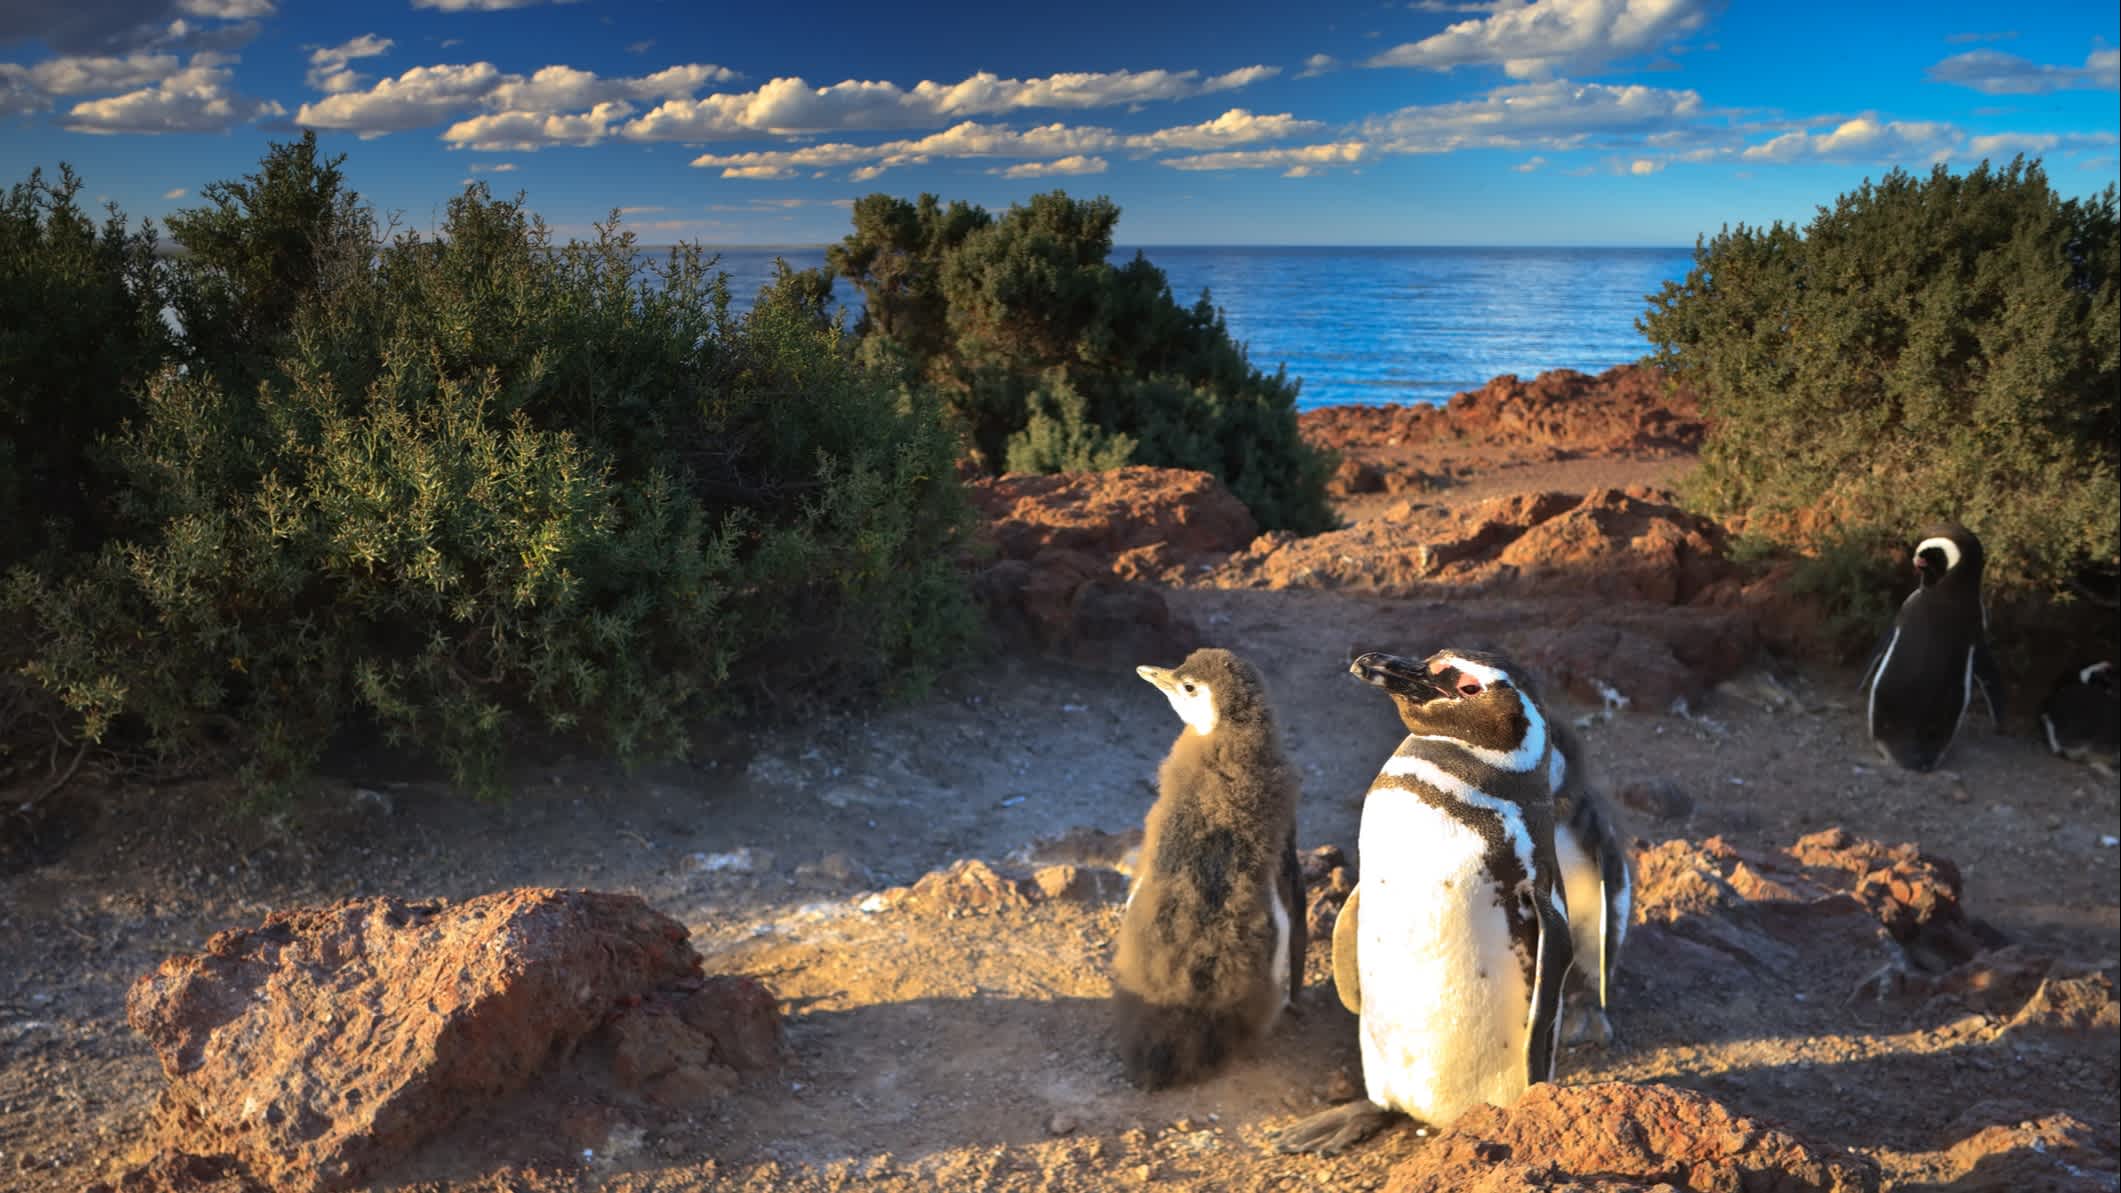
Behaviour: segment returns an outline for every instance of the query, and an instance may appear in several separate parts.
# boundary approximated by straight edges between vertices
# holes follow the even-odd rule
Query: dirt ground
[[[918,704],[703,742],[693,763],[634,772],[562,758],[523,760],[515,797],[503,807],[458,800],[427,776],[350,762],[299,814],[261,821],[219,815],[218,785],[68,787],[76,834],[0,878],[0,1188],[80,1189],[135,1153],[162,1074],[123,1016],[127,986],[161,959],[276,908],[364,893],[450,898],[531,883],[637,892],[690,927],[711,971],[756,974],[776,989],[789,1015],[790,1064],[685,1119],[633,1120],[621,1106],[578,1105],[560,1119],[485,1115],[388,1187],[507,1189],[1097,1189],[1150,1183],[1178,1191],[1381,1187],[1387,1170],[1423,1145],[1409,1128],[1337,1160],[1276,1155],[1265,1138],[1358,1076],[1352,1018],[1334,1000],[1316,941],[1305,999],[1256,1054],[1201,1086],[1145,1096],[1122,1081],[1103,1015],[1118,904],[1060,902],[955,920],[861,910],[863,896],[963,858],[1005,859],[1079,828],[1135,829],[1152,800],[1155,766],[1180,726],[1158,694],[1134,677],[1004,657],[966,668]],[[1790,702],[1752,675],[1688,718],[1651,711],[1586,717],[1581,734],[1606,787],[1666,778],[1694,800],[1690,817],[1628,825],[1643,841],[1721,834],[1742,847],[1773,849],[1828,824],[1889,842],[1912,841],[1960,863],[1969,909],[2020,942],[2101,964],[2121,957],[2121,785],[2048,754],[2020,722],[2000,736],[1975,719],[1940,775],[1888,770],[1864,741],[1851,672],[1766,663]],[[1615,994],[1616,1047],[1567,1053],[1560,1079],[1668,1080],[1877,1159],[1900,1188],[1942,1187],[1967,1167],[1949,1148],[1984,1128],[2067,1111],[2112,1141],[2121,1128],[2112,1038],[2029,1042],[1973,1017],[1942,1022],[1848,996],[1840,973],[1741,976],[1711,992],[1624,963]],[[1387,702],[1345,674],[1351,646],[1428,650],[1425,604],[1322,592],[1175,591],[1173,606],[1261,666],[1306,785],[1300,844],[1355,844],[1359,795],[1401,734]],[[1673,467],[1566,461],[1446,492],[1447,500],[1660,478]]]

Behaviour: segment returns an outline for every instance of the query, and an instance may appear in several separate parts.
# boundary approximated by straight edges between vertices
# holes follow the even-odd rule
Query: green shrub
[[[130,232],[114,206],[100,228],[76,202],[82,183],[64,164],[55,185],[35,171],[0,197],[0,570],[43,552],[94,547],[107,530],[108,511],[100,496],[105,486],[92,452],[99,436],[115,430],[134,413],[137,388],[170,351],[169,330],[159,317],[166,283],[155,257],[156,236],[150,223]]]
[[[821,317],[830,283],[786,269],[745,317],[730,316],[727,281],[696,248],[680,247],[646,279],[616,218],[590,241],[558,246],[522,205],[473,188],[453,200],[437,240],[409,236],[335,259],[370,262],[312,286],[276,329],[240,310],[242,334],[194,342],[202,368],[162,373],[142,394],[140,416],[110,443],[124,534],[77,568],[10,574],[1,606],[30,627],[22,672],[71,709],[90,739],[136,735],[167,751],[235,746],[253,792],[277,792],[303,776],[336,729],[361,720],[444,760],[463,786],[494,791],[510,737],[526,729],[579,733],[628,759],[682,747],[690,716],[797,698],[852,700],[914,688],[967,645],[975,624],[955,560],[969,516],[953,470],[955,442],[932,398],[886,384],[854,362],[849,343]],[[241,222],[223,230],[235,259],[253,259]],[[261,236],[279,222],[253,213]]]
[[[832,268],[861,288],[866,301],[864,354],[940,389],[981,464],[1027,470],[1101,468],[1133,463],[1208,470],[1222,478],[1265,526],[1311,532],[1333,524],[1324,489],[1330,463],[1300,438],[1295,417],[1297,382],[1253,368],[1206,294],[1190,309],[1174,301],[1165,274],[1140,255],[1117,269],[1109,263],[1119,209],[1107,199],[1075,200],[1053,191],[994,218],[980,208],[923,197],[916,203],[878,194],[856,201],[853,233],[828,253]]]
[[[1843,197],[1804,226],[1736,227],[1698,244],[1690,275],[1654,296],[1641,324],[1662,363],[1698,389],[1711,427],[1691,496],[1715,512],[1747,511],[1753,529],[1799,549],[1879,539],[1898,544],[1933,520],[1956,519],[1982,535],[1992,587],[2006,594],[2066,593],[2090,580],[2111,581],[2121,564],[2117,511],[2121,511],[2121,367],[2121,245],[2113,186],[2090,200],[2063,199],[2036,166],[2022,162],[1955,175],[1940,166],[1924,179],[1898,170]],[[1852,584],[1862,569],[1827,568]]]

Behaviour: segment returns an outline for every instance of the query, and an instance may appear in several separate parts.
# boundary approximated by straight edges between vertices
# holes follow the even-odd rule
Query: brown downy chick
[[[1159,771],[1159,798],[1148,814],[1139,868],[1119,932],[1114,1000],[1127,1076],[1139,1087],[1155,1089],[1199,1078],[1266,1031],[1301,988],[1306,937],[1302,880],[1294,842],[1299,779],[1283,753],[1257,669],[1224,649],[1202,649],[1174,669],[1141,666],[1137,672],[1163,692],[1186,724]]]

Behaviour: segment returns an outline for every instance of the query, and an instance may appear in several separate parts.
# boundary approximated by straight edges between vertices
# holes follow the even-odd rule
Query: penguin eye
[[[1475,696],[1481,693],[1481,685],[1475,681],[1468,680],[1460,683],[1458,690],[1464,696]]]
[[[1195,694],[1196,690],[1195,684],[1191,682],[1187,682],[1183,684],[1183,690],[1185,694],[1190,695]]]

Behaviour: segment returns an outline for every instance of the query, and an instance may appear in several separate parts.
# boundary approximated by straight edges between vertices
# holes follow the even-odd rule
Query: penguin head
[[[1978,582],[1984,560],[1983,550],[1979,540],[1971,531],[1955,523],[1942,523],[1926,529],[1914,549],[1913,564],[1917,572],[1920,588],[1931,588],[1949,575],[1966,575]]]
[[[1504,656],[1491,650],[1445,649],[1418,661],[1381,652],[1366,653],[1349,664],[1352,675],[1385,690],[1393,699],[1405,726],[1412,733],[1450,738],[1470,746],[1513,753],[1524,749],[1536,757],[1546,746],[1546,726],[1527,674]]]
[[[1213,734],[1219,727],[1265,721],[1267,714],[1264,684],[1256,668],[1230,651],[1218,648],[1198,649],[1174,669],[1139,665],[1137,674],[1160,689],[1192,731],[1203,736]]]

